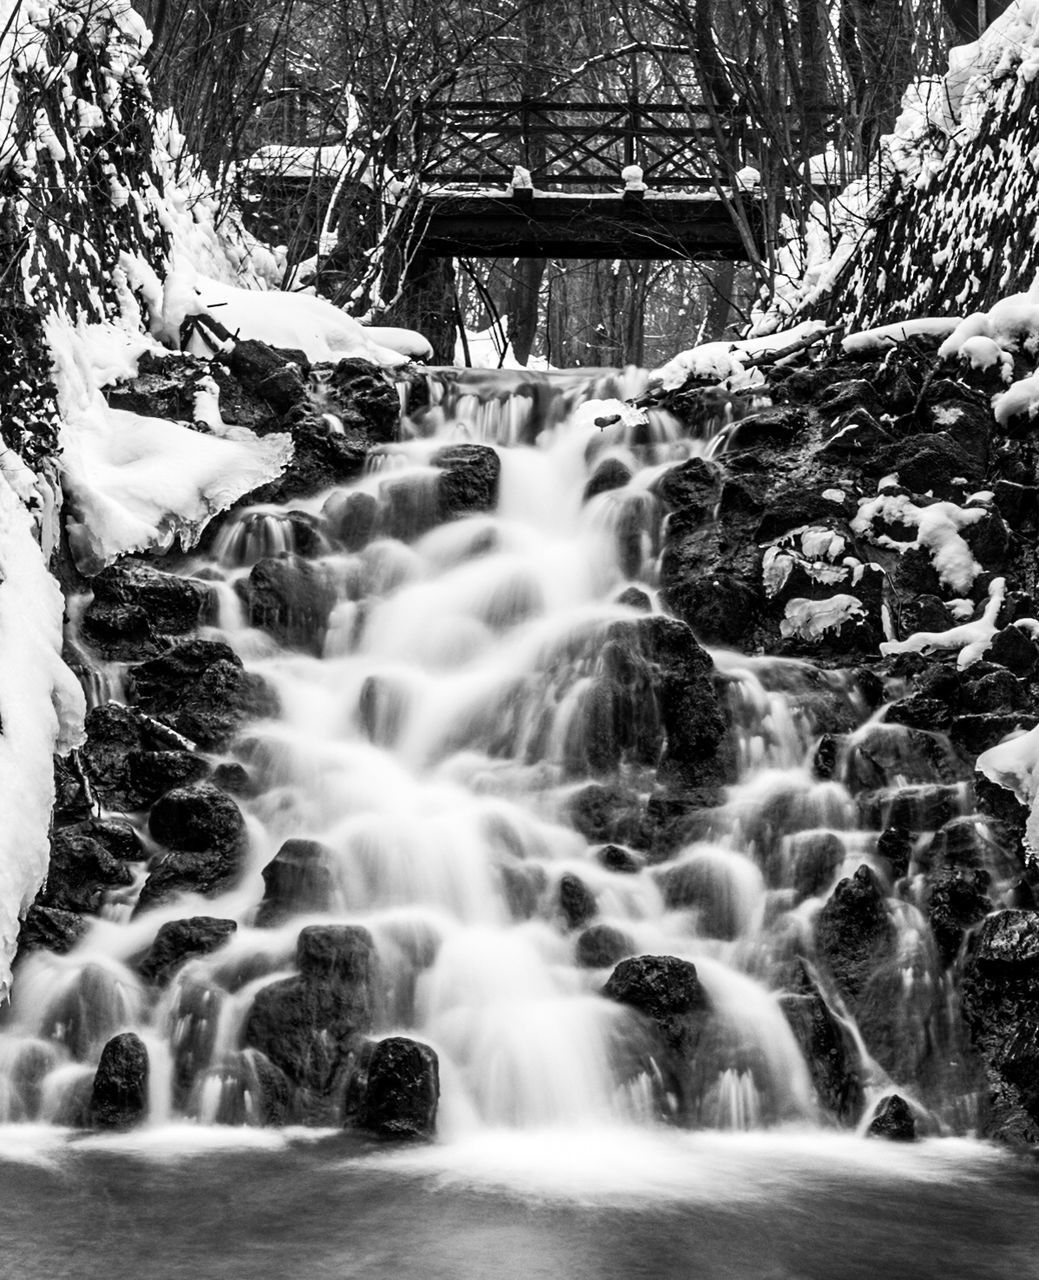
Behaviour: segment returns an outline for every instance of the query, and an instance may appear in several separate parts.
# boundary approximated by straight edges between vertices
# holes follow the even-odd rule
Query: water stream
[[[165,1149],[172,1126],[258,1123],[254,1077],[241,1029],[257,990],[291,972],[300,927],[327,921],[365,925],[376,941],[385,991],[375,1035],[405,1034],[435,1047],[442,1076],[437,1148],[398,1167],[409,1177],[469,1160],[480,1178],[544,1190],[562,1168],[566,1195],[593,1197],[603,1188],[704,1202],[735,1195],[742,1175],[758,1199],[779,1150],[803,1170],[821,1158],[839,1182],[857,1159],[819,1103],[810,1068],[780,1003],[803,957],[857,1051],[865,1120],[873,1100],[894,1085],[920,1104],[930,1134],[968,1132],[975,1102],[969,1081],[921,1072],[912,1047],[927,1042],[930,1062],[957,1058],[955,992],[938,962],[908,875],[900,893],[875,845],[893,802],[938,787],[966,814],[966,789],[948,784],[951,754],[937,734],[927,761],[867,703],[852,674],[786,660],[713,652],[735,737],[736,780],[692,836],[660,862],[634,840],[588,840],[573,825],[571,802],[593,771],[587,705],[608,628],[659,609],[656,570],[663,510],[652,485],[667,465],[716,450],[725,415],[692,436],[666,415],[619,417],[605,399],[638,391],[632,376],[544,378],[532,389],[516,374],[433,377],[429,404],[406,424],[406,439],[379,451],[361,482],[300,504],[310,545],[300,546],[300,521],[275,508],[250,508],[225,523],[209,554],[186,561],[181,571],[211,583],[219,607],[206,634],[223,639],[278,692],[282,716],[250,725],[229,756],[251,772],[248,864],[237,886],[213,900],[191,895],[134,916],[136,886],[115,896],[69,956],[37,953],[22,965],[0,1043],[0,1132],[47,1168],[55,1148],[40,1124],[60,1124],[110,1035],[129,1027],[143,1035],[151,1057],[150,1126],[128,1143]],[[783,1133],[795,1147],[678,1145],[655,1081],[630,1067],[639,1028],[628,1011],[599,994],[612,967],[578,962],[589,927],[619,942],[621,953],[676,956],[694,962],[714,1012],[684,1120],[701,1131]],[[891,893],[899,940],[895,962],[877,997],[897,1006],[896,1051],[878,1054],[811,960],[813,922],[834,885],[866,863]],[[236,585],[260,558],[298,551],[336,600],[329,622],[285,647],[249,624]],[[437,450],[460,441],[493,445],[502,466],[495,509],[437,524]],[[237,932],[219,951],[189,961],[158,998],[133,967],[163,922],[196,914],[236,920]],[[323,890],[286,920],[258,926],[264,870],[286,840],[305,838],[323,846]],[[894,1181],[951,1180],[949,1149],[931,1141],[892,1167]],[[645,798],[655,785],[653,762],[632,753],[619,769],[627,793]],[[713,1275],[860,1275],[856,1269],[822,1272],[791,1257],[775,1270],[701,1271]],[[821,736],[836,731],[840,748],[830,769],[814,763]],[[624,468],[626,483],[585,496],[604,467]],[[958,1169],[994,1158],[957,1142]],[[867,785],[880,807],[870,823],[856,795]],[[575,881],[582,892],[580,919],[566,903]],[[646,734],[659,741],[659,725],[649,697]]]

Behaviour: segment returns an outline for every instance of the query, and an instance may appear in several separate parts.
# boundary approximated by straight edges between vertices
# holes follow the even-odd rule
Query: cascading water
[[[938,737],[928,762],[905,748],[905,732],[870,711],[852,676],[786,660],[713,653],[728,706],[735,774],[720,803],[702,811],[675,849],[645,848],[635,827],[598,839],[573,818],[575,798],[590,778],[618,785],[641,806],[654,787],[666,712],[653,688],[638,683],[619,640],[660,609],[654,584],[663,510],[653,483],[670,464],[709,451],[721,420],[693,439],[665,414],[646,419],[600,399],[638,391],[629,378],[542,380],[524,387],[518,374],[431,377],[430,405],[410,423],[409,439],[379,451],[362,481],[293,509],[251,508],[226,521],[209,554],[182,567],[209,586],[215,602],[209,635],[224,640],[275,689],[282,714],[251,724],[228,758],[249,770],[248,857],[237,883],[212,898],[187,893],[135,914],[144,866],[113,896],[70,955],[37,952],[23,961],[0,1043],[0,1119],[67,1121],[109,1037],[136,1028],[150,1052],[150,1119],[184,1115],[205,1123],[262,1123],[263,1057],[245,1036],[256,995],[295,971],[297,938],[305,925],[362,925],[373,937],[381,974],[374,1036],[405,1035],[434,1047],[440,1061],[440,1137],[500,1126],[527,1128],[652,1124],[663,1114],[703,1128],[744,1129],[786,1121],[824,1122],[820,1081],[790,1003],[820,997],[845,1040],[860,1096],[847,1102],[846,1123],[868,1112],[865,1096],[894,1081],[962,1128],[970,1121],[970,1082],[921,1079],[922,1042],[957,1053],[951,992],[912,894],[912,853],[885,967],[850,997],[834,988],[815,961],[814,924],[835,883],[866,865],[889,896],[897,875],[876,850],[893,810],[940,789],[961,812],[966,799],[945,781]],[[600,994],[617,959],[647,954],[693,962],[711,1014],[679,1087],[646,1057],[644,1027],[628,1008]],[[249,623],[242,589],[256,563],[278,556],[335,606],[313,618],[303,606],[280,620],[282,644]],[[219,948],[188,960],[158,995],[138,969],[162,924],[200,915],[237,924]],[[443,449],[490,444],[499,469],[494,507],[457,516],[445,499]],[[271,912],[262,874],[288,842],[306,842],[307,862],[289,911]],[[634,693],[601,709],[602,670]],[[818,742],[834,731],[841,745],[824,769]],[[869,791],[877,806],[869,822],[853,792]]]

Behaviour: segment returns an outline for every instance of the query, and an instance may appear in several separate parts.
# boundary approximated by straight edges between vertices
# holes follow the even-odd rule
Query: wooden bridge
[[[744,164],[744,121],[735,114],[721,120],[701,106],[686,104],[651,104],[632,100],[624,103],[464,101],[427,104],[415,120],[415,144],[423,187],[424,250],[437,256],[664,259],[745,259],[748,247],[732,218],[735,206],[760,248],[763,226],[752,194],[719,192],[719,175]],[[626,183],[621,173],[634,165],[642,169],[641,183]],[[530,186],[512,183],[517,167],[529,174]]]

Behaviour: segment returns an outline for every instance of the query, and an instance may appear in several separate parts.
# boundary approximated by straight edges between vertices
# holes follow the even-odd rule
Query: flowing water
[[[588,710],[608,629],[659,610],[656,573],[663,510],[652,485],[666,467],[724,444],[725,414],[691,435],[662,413],[643,420],[607,399],[638,392],[636,379],[472,374],[432,378],[430,401],[356,485],[295,506],[308,520],[271,508],[250,508],[225,524],[210,552],[182,569],[210,583],[218,603],[213,629],[278,691],[282,716],[248,726],[231,755],[252,773],[248,863],[238,886],[214,900],[190,896],[135,917],[132,891],[120,890],[70,955],[36,954],[22,965],[0,1043],[0,1219],[20,1276],[57,1275],[104,1205],[103,1240],[134,1247],[104,1275],[159,1275],[668,1275],[814,1277],[947,1274],[953,1244],[974,1275],[1039,1275],[1011,1255],[1035,1180],[1006,1157],[949,1134],[970,1132],[975,1093],[960,1072],[955,991],[938,962],[914,890],[914,863],[897,895],[875,841],[896,806],[933,801],[969,812],[947,745],[935,735],[926,754],[868,707],[852,675],[797,662],[713,652],[735,734],[736,781],[694,834],[660,863],[631,841],[589,841],[572,825],[573,802],[596,757]],[[377,1035],[406,1034],[436,1048],[442,1081],[437,1143],[422,1151],[383,1153],[350,1139],[220,1128],[257,1122],[251,1051],[242,1048],[243,1023],[258,989],[291,973],[300,927],[330,921],[365,925],[376,942],[385,989]],[[682,1133],[663,1125],[673,1100],[631,1062],[641,1033],[629,1013],[599,994],[611,969],[576,963],[581,927],[565,904],[576,880],[595,925],[614,929],[628,954],[673,955],[694,962],[714,1012]],[[804,957],[856,1051],[865,1107],[897,1084],[933,1138],[900,1152],[828,1124],[780,998]],[[834,885],[866,863],[891,893],[899,946],[879,991],[887,1020],[879,1052],[811,962],[813,922]],[[109,1036],[136,1028],[150,1049],[150,1124],[129,1138],[70,1138],[59,1126]],[[305,527],[309,574],[337,599],[327,626],[296,633],[288,649],[250,626],[235,586],[259,559],[299,550]],[[133,968],[163,921],[204,914],[236,920],[238,931],[220,951],[190,961],[157,999]],[[493,445],[502,466],[495,509],[437,524],[438,449],[461,441]],[[257,927],[263,870],[288,838],[319,840],[326,860],[322,895],[283,923]],[[636,750],[610,776],[643,802],[655,786],[653,760]],[[63,1222],[34,1270],[29,1244],[60,1199]],[[587,497],[590,477],[623,467],[627,481]],[[838,745],[830,768],[818,768],[819,739],[832,732]],[[642,713],[650,743],[661,740],[651,692]],[[174,1256],[154,1262],[164,1231],[174,1240]],[[293,1242],[302,1260],[287,1270],[280,1251]]]

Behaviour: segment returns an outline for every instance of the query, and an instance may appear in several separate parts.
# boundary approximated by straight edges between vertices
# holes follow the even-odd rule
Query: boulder
[[[876,453],[892,442],[892,435],[865,408],[855,408],[839,416],[818,452],[820,458],[831,458],[841,462],[863,463],[871,462]]]
[[[191,632],[198,626],[209,598],[209,589],[200,582],[159,571],[141,561],[124,560],[103,570],[91,581],[94,597],[83,613],[82,637],[106,657],[123,660],[137,659],[158,651],[168,643],[168,637]]]
[[[907,1102],[899,1094],[890,1094],[880,1101],[867,1130],[867,1137],[878,1138],[899,1142],[911,1142],[916,1140],[917,1134],[915,1117]]]
[[[718,500],[722,473],[718,466],[701,457],[693,457],[664,471],[651,485],[651,491],[671,509],[683,509],[691,520],[710,520]]]
[[[282,413],[302,401],[306,393],[306,375],[310,369],[304,353],[275,348],[259,340],[246,339],[238,341],[227,355],[223,358],[231,372],[246,390]]]
[[[948,968],[956,959],[967,931],[984,919],[993,907],[987,896],[990,876],[985,869],[969,870],[945,870],[931,878],[927,906],[927,915],[943,967]]]
[[[347,357],[337,363],[325,385],[331,411],[341,419],[345,426],[357,424],[362,427],[368,439],[375,443],[387,443],[398,439],[400,430],[401,404],[397,388],[377,365],[357,357]]]
[[[74,948],[86,931],[87,923],[79,913],[63,909],[39,905],[35,903],[28,908],[20,926],[17,955],[20,959],[36,950],[46,950],[61,955],[66,954]]]
[[[381,1137],[400,1139],[424,1139],[433,1137],[439,1098],[439,1072],[437,1055],[430,1046],[404,1037],[388,1037],[375,1044],[368,1064],[366,1085],[358,1117],[360,1127]]]
[[[166,900],[177,892],[188,890],[211,897],[229,888],[239,874],[246,847],[245,825],[240,809],[231,798],[207,783],[168,791],[155,803],[149,816],[149,830],[154,839],[170,851],[154,861],[138,902],[139,911]]]
[[[805,430],[808,420],[805,411],[789,405],[771,407],[749,415],[737,421],[728,436],[725,447],[727,452],[748,449],[758,449],[762,447],[788,445]]]
[[[602,493],[624,488],[631,479],[631,470],[617,458],[606,458],[598,464],[586,483],[583,492],[582,501],[587,502]]]
[[[578,967],[595,969],[613,967],[621,960],[632,955],[635,950],[634,942],[618,928],[604,924],[595,924],[586,929],[578,936],[575,949],[575,959]]]
[[[558,898],[559,908],[567,929],[572,930],[582,927],[597,913],[597,906],[595,896],[578,876],[568,872],[561,877],[558,889]]]
[[[437,520],[445,521],[476,512],[492,510],[496,507],[501,466],[497,452],[488,446],[473,444],[449,445],[435,452],[431,459],[432,464],[440,469],[437,488]]]
[[[81,765],[96,795],[107,809],[129,811],[141,809],[154,799],[154,776],[148,772],[149,753],[171,750],[181,753],[184,743],[177,733],[158,721],[144,714],[137,708],[108,703],[91,709],[85,721],[87,740],[80,754]]]
[[[338,490],[327,499],[322,509],[322,513],[329,535],[341,543],[348,552],[357,552],[363,549],[376,534],[378,515],[378,499],[372,494],[357,491],[351,492]]]
[[[841,993],[854,1008],[881,962],[888,958],[895,943],[895,931],[879,882],[870,868],[863,864],[852,877],[840,880],[817,918],[815,928],[816,947],[820,958],[827,967]]]
[[[207,749],[218,749],[227,745],[247,719],[274,716],[278,709],[277,698],[261,676],[246,671],[239,656],[225,642],[195,638],[172,646],[159,656],[139,664],[128,675],[128,693],[136,705],[167,723],[180,734]]]
[[[603,989],[603,996],[634,1009],[657,1024],[670,1036],[676,1021],[709,1008],[708,1001],[693,963],[670,956],[642,955],[620,960]]]
[[[1017,626],[1010,625],[997,632],[983,656],[986,662],[1002,665],[1015,676],[1024,677],[1031,675],[1039,662],[1039,648],[1033,639]]]
[[[52,835],[47,879],[37,898],[38,905],[74,912],[97,913],[108,889],[133,884],[133,875],[129,867],[90,834],[89,824],[80,824],[74,827],[62,828]]]
[[[297,943],[298,975],[272,983],[258,991],[244,1025],[244,1043],[262,1052],[286,1077],[297,1095],[296,1105],[303,1118],[326,1120],[339,1115],[340,1101],[366,1045],[365,1037],[371,1029],[378,982],[378,963],[371,935],[359,926],[310,926],[301,931]]]
[[[271,862],[265,866],[262,873],[265,887],[264,895],[257,912],[255,924],[262,927],[281,923],[297,912],[323,910],[329,908],[333,885],[330,866],[332,854],[328,847],[315,840],[293,838],[284,842]]]
[[[193,957],[208,954],[220,948],[237,930],[236,922],[228,919],[201,916],[166,922],[161,925],[150,947],[137,964],[137,970],[146,981],[157,987],[165,986],[173,974],[184,962]]]
[[[566,804],[566,815],[571,824],[590,842],[620,841],[638,843],[643,821],[642,802],[637,792],[619,785],[609,785],[592,782],[580,787],[572,793]]]
[[[323,567],[296,555],[289,554],[276,558],[265,558],[254,565],[247,580],[238,580],[236,588],[246,608],[251,625],[267,631],[280,644],[320,654],[330,614],[337,600],[336,585]]]
[[[94,1078],[88,1113],[88,1121],[91,1127],[112,1130],[125,1130],[146,1119],[148,1108],[149,1057],[143,1041],[134,1032],[123,1032],[111,1038],[104,1046]]]
[[[822,1107],[847,1125],[854,1125],[863,1111],[865,1096],[859,1070],[858,1055],[852,1036],[835,1016],[802,964],[796,990],[779,996],[778,1001],[805,1058],[817,1096]]]

